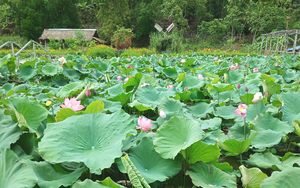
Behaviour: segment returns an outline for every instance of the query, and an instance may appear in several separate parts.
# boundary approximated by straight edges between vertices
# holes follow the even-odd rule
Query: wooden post
[[[261,43],[260,54],[261,55],[263,44],[265,37],[266,36],[264,36]]]
[[[284,55],[286,55],[288,44],[288,36],[286,31],[285,33],[285,38],[284,51]]]
[[[281,47],[280,52],[284,52],[281,50],[283,49],[284,41],[285,37],[284,36],[281,42]]]
[[[294,43],[293,48],[293,55],[295,55],[296,50],[297,38],[298,30],[296,30]]]
[[[268,35],[266,38],[266,43],[264,55],[266,55],[267,49],[268,39]]]
[[[278,50],[278,49],[279,35],[278,37],[277,35],[277,41],[276,45],[275,54],[277,54]]]
[[[270,46],[269,55],[273,54],[272,53],[272,34],[270,37]]]

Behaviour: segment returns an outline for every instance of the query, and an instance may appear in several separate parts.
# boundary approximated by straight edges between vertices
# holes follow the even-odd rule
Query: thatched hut
[[[99,42],[103,44],[107,43],[107,42],[101,39],[100,40],[96,29],[44,29],[43,33],[42,34],[39,38],[40,41],[45,44],[48,43],[50,38],[52,39],[59,40],[64,40],[68,38],[75,38],[76,36],[76,31],[82,31],[84,36],[85,36],[85,41],[97,40]]]

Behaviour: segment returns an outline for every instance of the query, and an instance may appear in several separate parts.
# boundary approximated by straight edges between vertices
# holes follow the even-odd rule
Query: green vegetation
[[[44,28],[96,28],[101,39],[110,41],[118,28],[132,29],[134,37],[132,43],[132,47],[146,47],[150,45],[157,50],[164,49],[177,52],[183,50],[193,50],[205,48],[232,49],[239,50],[253,43],[255,47],[260,40],[256,40],[261,34],[277,30],[292,29],[300,29],[300,0],[274,0],[270,1],[258,0],[254,1],[228,0],[149,0],[143,1],[125,0],[121,1],[115,0],[56,0],[44,1],[34,0],[30,1],[16,0],[0,0],[0,35],[7,34],[19,35],[28,39],[36,40],[41,34]],[[172,23],[176,24],[173,32],[178,32],[179,37],[183,36],[182,44],[175,42],[176,48],[170,39],[172,34],[168,34],[158,33],[154,27],[154,23],[158,23],[164,30]],[[165,43],[160,46],[156,44],[149,44],[154,41]]]

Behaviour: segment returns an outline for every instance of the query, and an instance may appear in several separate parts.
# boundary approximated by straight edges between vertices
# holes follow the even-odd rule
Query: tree
[[[123,26],[126,27],[130,26],[130,14],[129,5],[127,0],[104,0],[102,1],[101,2],[101,7],[99,11],[98,10],[97,18],[101,26],[99,33],[100,37],[104,38],[104,39],[108,40],[112,37],[113,33],[117,28],[118,26],[121,27]]]

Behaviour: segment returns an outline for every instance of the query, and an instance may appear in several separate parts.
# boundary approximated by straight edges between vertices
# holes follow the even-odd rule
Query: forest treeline
[[[213,43],[226,40],[240,40],[246,37],[253,39],[261,34],[277,30],[290,29],[300,29],[300,0],[0,0],[0,35],[9,34],[19,35],[29,39],[38,39],[44,28],[94,28],[98,29],[99,37],[109,41],[118,27],[123,27],[132,29],[135,41],[147,42],[151,33],[157,31],[154,27],[156,22],[165,29],[171,23],[175,24],[175,30],[183,34],[186,38],[202,39],[204,38]]]

